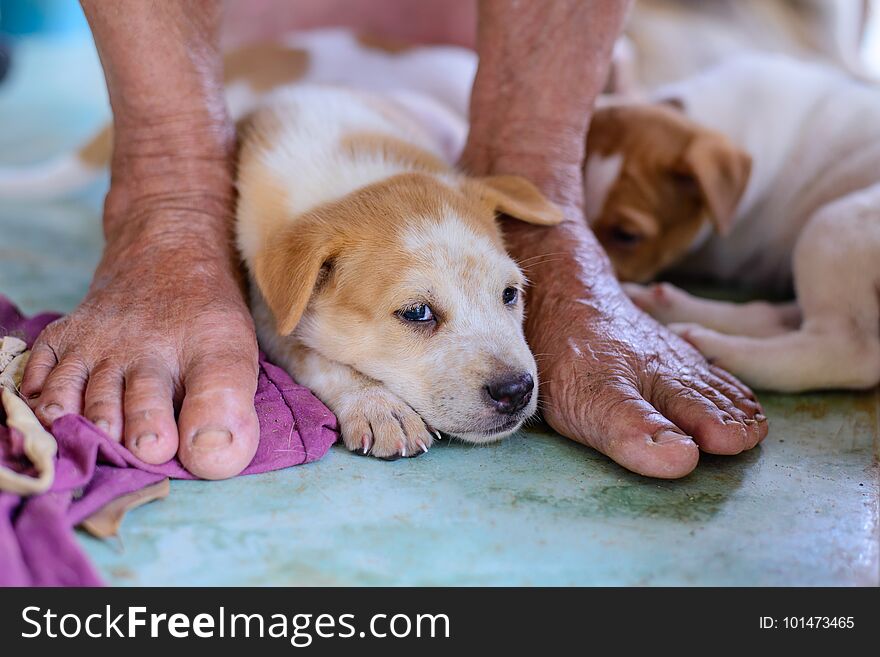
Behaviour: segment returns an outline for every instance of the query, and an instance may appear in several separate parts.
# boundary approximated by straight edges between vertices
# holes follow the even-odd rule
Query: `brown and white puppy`
[[[278,43],[242,48],[226,55],[226,101],[240,128],[238,243],[251,277],[252,307],[262,348],[301,383],[311,388],[337,415],[346,446],[383,458],[418,455],[430,447],[438,430],[474,443],[496,440],[515,431],[536,409],[538,393],[537,369],[522,330],[525,277],[505,250],[495,218],[499,212],[537,224],[557,224],[562,214],[528,182],[515,177],[469,178],[452,169],[465,139],[468,97],[476,66],[476,54],[460,48],[435,46],[386,51],[346,30],[320,30],[292,35]],[[0,169],[0,197],[50,196],[74,191],[103,170],[111,151],[109,127],[78,152],[35,167]]]
[[[589,215],[622,280],[645,281],[667,270],[778,292],[795,291],[798,302],[733,304],[696,298],[669,285],[627,288],[634,302],[692,342],[704,355],[754,387],[786,391],[828,388],[869,388],[880,382],[880,101],[880,91],[832,69],[779,56],[739,57],[657,92],[663,106],[613,107],[598,111],[590,133],[585,182]]]
[[[751,157],[721,133],[704,127],[687,117],[673,103],[611,105],[598,108],[594,114],[588,138],[585,165],[586,214],[597,237],[612,260],[619,279],[644,282],[680,261],[708,224],[723,235],[730,231],[735,210],[748,182]]]
[[[242,134],[237,229],[239,247],[252,277],[252,302],[260,343],[271,357],[317,394],[337,414],[346,446],[381,457],[412,456],[428,450],[437,430],[474,443],[493,441],[514,432],[537,408],[537,370],[522,331],[524,274],[506,253],[495,218],[499,212],[536,224],[550,225],[561,221],[561,212],[524,179],[508,176],[474,179],[458,173],[443,159],[438,127],[424,131],[420,113],[382,95],[306,85],[279,92],[253,114]]]

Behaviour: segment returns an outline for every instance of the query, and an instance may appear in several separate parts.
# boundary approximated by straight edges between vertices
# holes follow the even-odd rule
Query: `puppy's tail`
[[[61,155],[44,162],[31,165],[11,166],[0,167],[0,199],[31,199],[50,200],[70,195],[82,189],[98,178],[109,163],[112,152],[112,127],[108,125],[75,152]]]

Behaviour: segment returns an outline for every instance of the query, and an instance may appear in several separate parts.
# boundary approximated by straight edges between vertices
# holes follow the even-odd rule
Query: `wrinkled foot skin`
[[[731,456],[754,447],[767,436],[768,422],[759,403],[749,388],[724,370],[709,364],[695,348],[637,308],[621,289],[594,240],[586,231],[579,206],[562,206],[572,221],[537,237],[530,228],[509,222],[504,233],[514,251],[536,259],[527,263],[526,273],[532,281],[525,331],[534,352],[543,355],[539,361],[542,397],[540,405],[546,422],[562,435],[602,452],[623,467],[646,476],[670,479],[687,476],[698,464],[700,451]],[[534,252],[537,243],[543,252],[556,254],[552,260]]]
[[[700,450],[710,453],[732,455],[753,448],[767,435],[767,420],[753,393],[744,385],[722,369],[710,365],[687,343],[662,329],[648,317],[621,313],[616,320],[594,317],[584,325],[577,338],[571,337],[556,349],[568,355],[549,365],[544,386],[546,419],[558,431],[597,449],[627,468],[641,474],[662,478],[677,478],[687,475],[697,464]]]
[[[773,349],[772,345],[777,344],[779,339],[727,335],[698,324],[688,323],[674,323],[666,327],[698,350],[710,363],[735,373],[750,384],[771,389],[787,389],[779,382],[775,381],[773,376],[767,376],[767,371],[778,373],[781,382],[791,377],[785,376],[789,369],[784,365],[785,360],[793,361],[797,359],[799,349]],[[818,343],[815,350],[821,353],[822,349]]]
[[[767,424],[751,391],[733,377],[710,364],[691,346],[634,306],[621,290],[610,263],[587,226],[584,208],[583,162],[590,109],[607,77],[607,66],[615,40],[624,24],[627,3],[603,3],[603,12],[586,2],[523,3],[515,13],[505,2],[480,2],[479,70],[471,98],[471,129],[462,159],[465,169],[478,175],[512,173],[525,176],[561,208],[567,219],[559,226],[544,229],[509,220],[504,223],[505,242],[531,282],[527,304],[526,337],[538,360],[544,418],[558,433],[599,450],[625,468],[644,475],[665,478],[684,477],[697,466],[700,451],[733,455],[754,446],[767,435]],[[547,71],[553,70],[553,78],[567,83],[547,85]],[[549,29],[555,34],[552,45],[545,40]]]
[[[163,239],[145,233],[108,245],[89,294],[75,311],[49,326],[36,341],[21,387],[35,413],[46,426],[65,414],[82,414],[115,441],[122,440],[135,456],[150,464],[162,464],[177,454],[187,470],[202,478],[216,479],[236,475],[252,460],[258,441],[258,424],[253,403],[257,380],[258,353],[252,320],[228,255],[211,256],[205,240],[174,234],[167,228]],[[187,218],[181,216],[175,225],[186,225]],[[196,215],[192,222],[205,220]]]
[[[700,452],[731,455],[753,448],[768,435],[768,422],[753,392],[728,372],[707,362],[695,348],[637,308],[619,287],[600,258],[573,258],[571,263],[550,263],[527,272],[534,281],[527,320],[527,334],[534,352],[548,355],[540,361],[542,384],[542,407],[546,421],[560,433],[604,453],[625,468],[647,476],[672,479],[685,476],[697,466]],[[560,232],[561,241],[544,246],[549,252],[563,252],[579,240],[574,223],[567,234]],[[665,289],[661,288],[659,303],[666,303]],[[586,239],[574,251],[589,248]]]
[[[410,407],[390,392],[379,386],[370,387],[347,393],[337,399],[332,408],[338,419],[344,443],[349,450],[387,460],[395,460],[401,457],[415,457],[427,452],[433,443],[434,437],[420,416]]]

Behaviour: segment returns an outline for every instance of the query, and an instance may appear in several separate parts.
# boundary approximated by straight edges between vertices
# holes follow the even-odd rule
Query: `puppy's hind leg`
[[[757,337],[767,337],[787,333],[797,328],[801,320],[800,310],[795,302],[778,304],[759,301],[740,303],[720,301],[696,297],[670,283],[656,283],[645,286],[626,282],[622,287],[637,306],[663,324],[685,323],[697,324],[724,334]]]
[[[880,380],[880,340],[855,340],[845,335],[845,327],[821,326],[810,326],[782,335],[766,338],[727,335],[693,324],[674,324],[669,327],[690,342],[711,362],[727,370],[752,388],[788,392],[797,392],[820,389],[860,389],[872,387]]]
[[[794,277],[803,319],[800,330],[767,338],[728,336],[699,326],[678,324],[671,327],[691,342],[706,356],[754,387],[784,391],[798,391],[826,388],[863,389],[880,383],[880,233],[880,185],[841,199],[824,207],[813,216],[799,239],[794,256]]]

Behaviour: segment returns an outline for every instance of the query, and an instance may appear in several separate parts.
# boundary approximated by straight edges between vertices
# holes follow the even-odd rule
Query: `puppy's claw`
[[[428,449],[422,441],[417,441],[417,443],[424,453],[428,453]]]
[[[369,453],[371,446],[371,439],[369,435],[364,435],[362,439],[363,454],[366,455]]]
[[[406,448],[405,444],[401,444],[400,449],[400,453],[402,457],[406,457]]]
[[[440,432],[436,430],[434,430],[434,434],[436,435],[438,441],[442,440]]]

